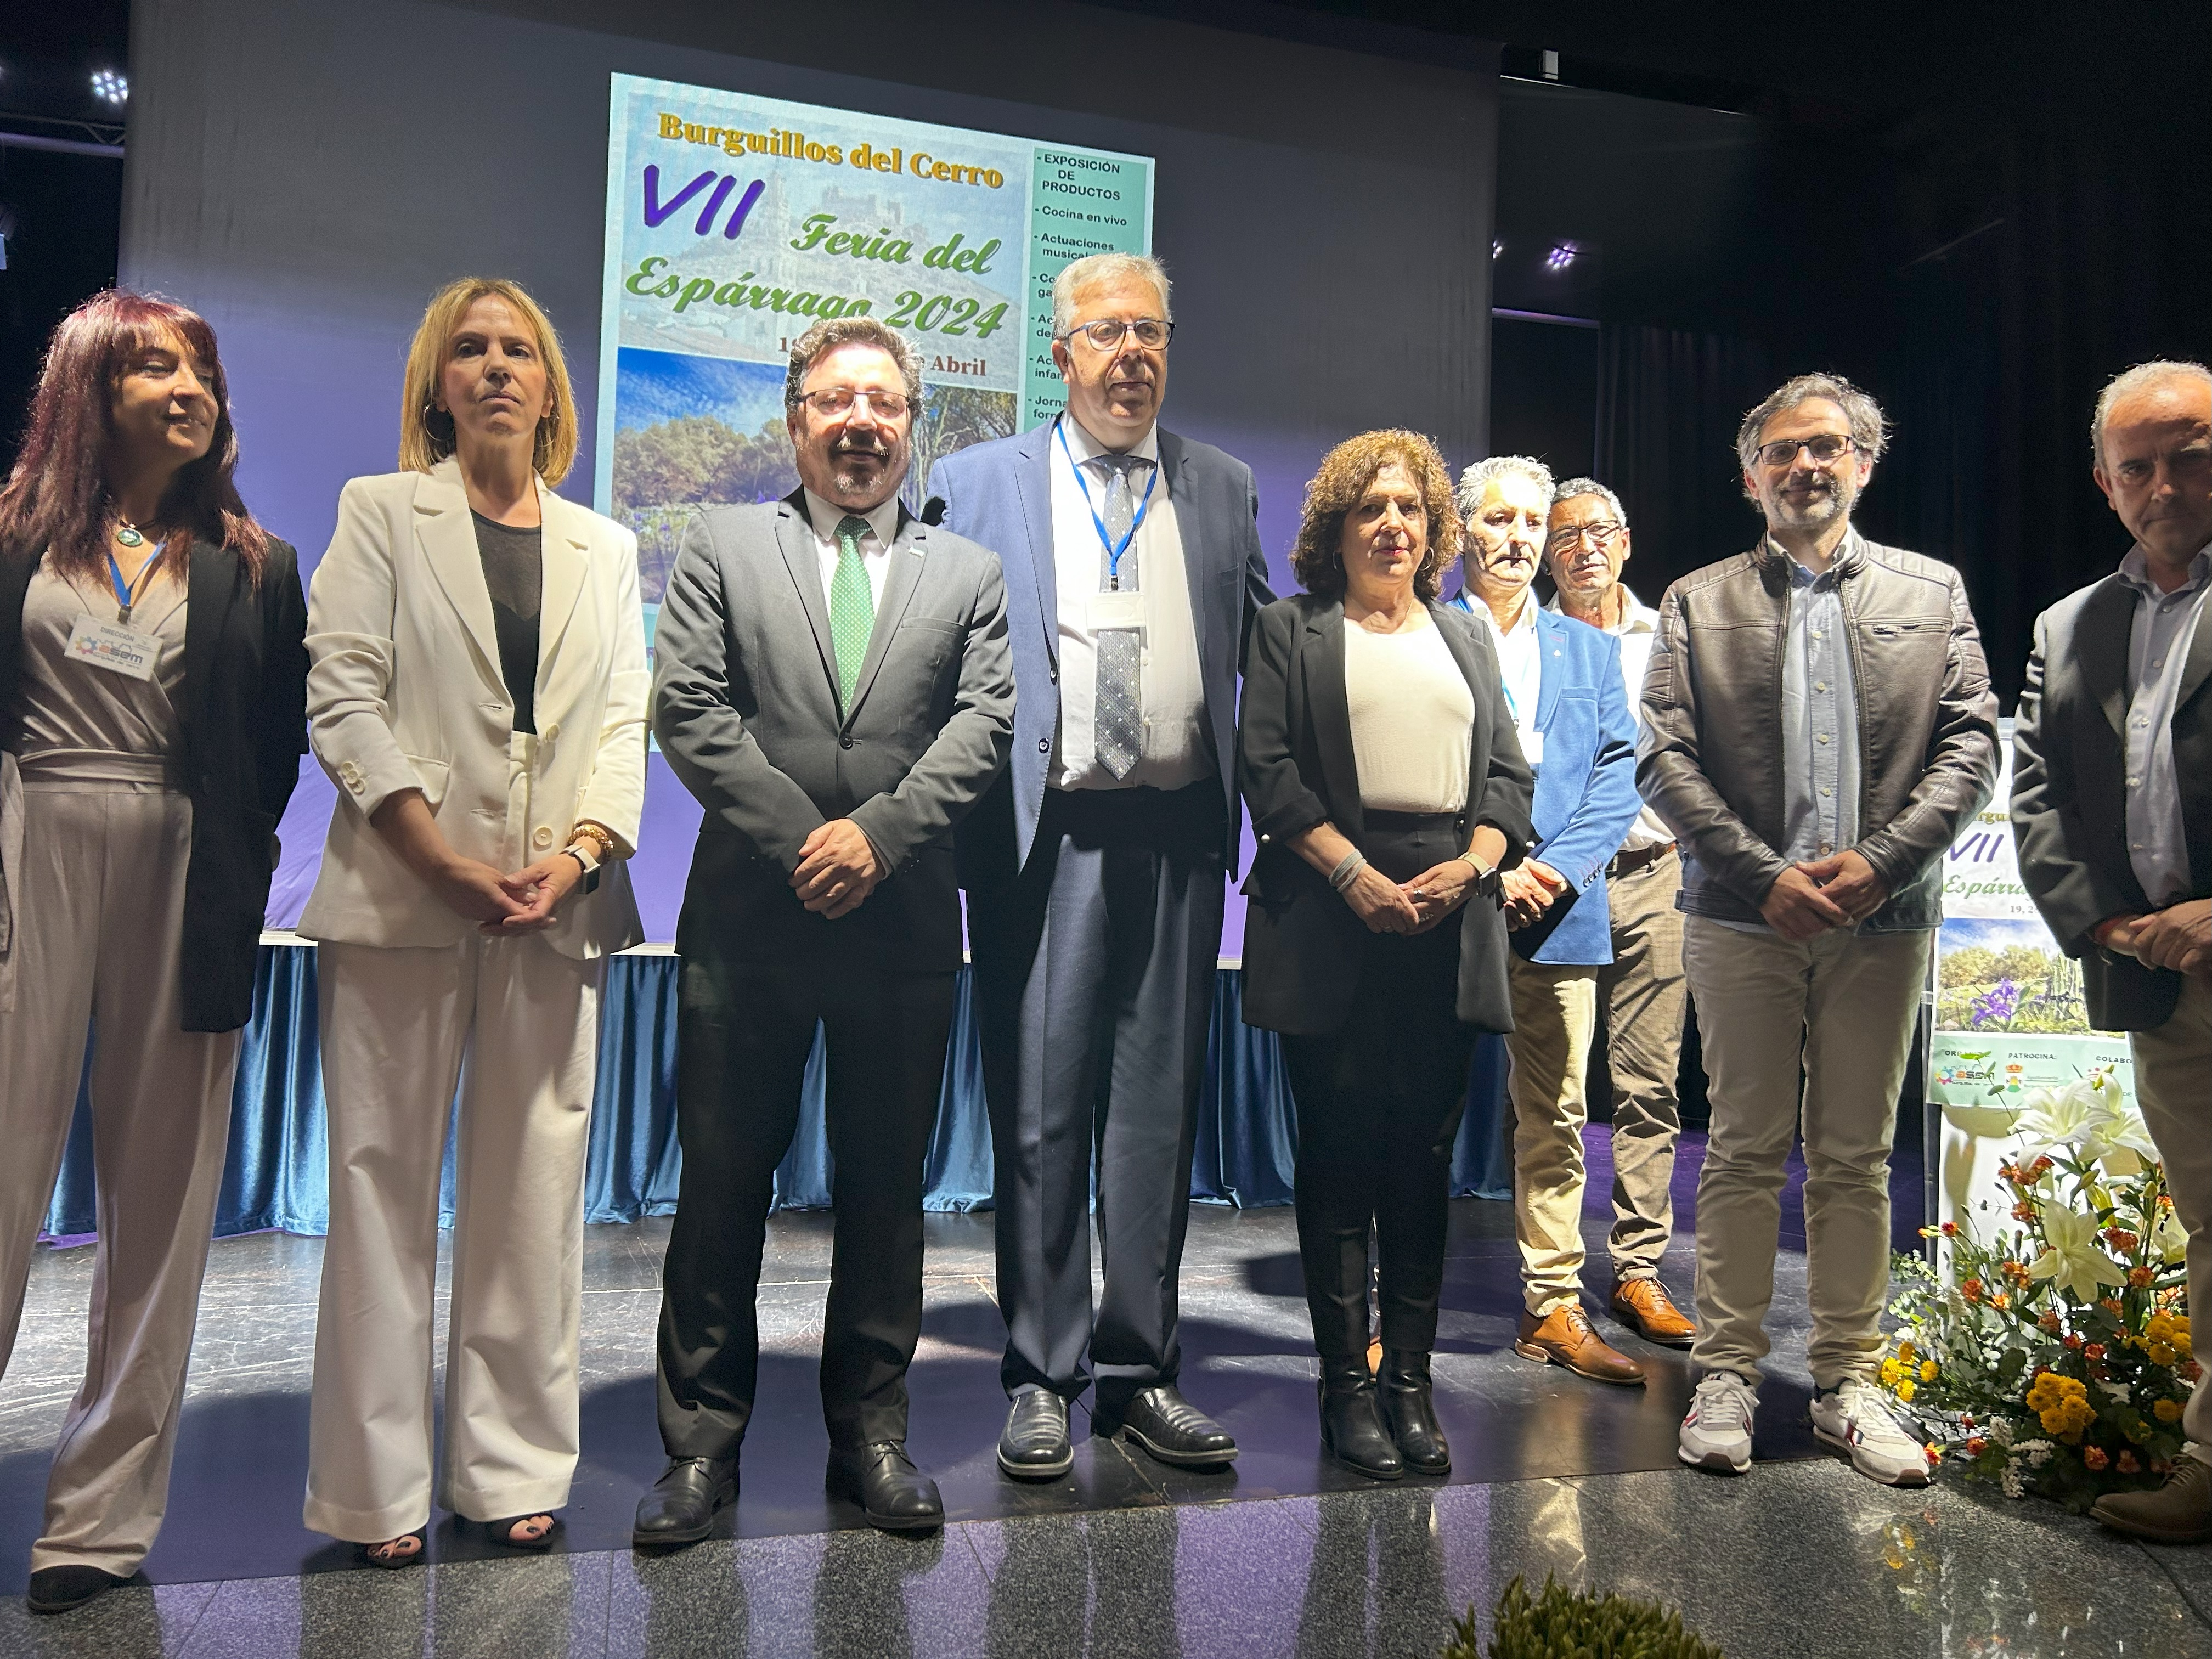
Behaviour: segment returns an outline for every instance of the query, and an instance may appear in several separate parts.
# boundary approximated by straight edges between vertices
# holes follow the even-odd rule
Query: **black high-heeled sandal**
[[[478,1523],[489,1541],[506,1548],[535,1553],[545,1550],[562,1528],[563,1522],[558,1513],[544,1510],[534,1510],[512,1516]],[[550,1523],[543,1534],[535,1538],[518,1538],[514,1535],[515,1528],[543,1516]]]
[[[417,1528],[392,1539],[374,1543],[356,1543],[355,1547],[357,1557],[367,1565],[383,1570],[395,1571],[421,1564],[427,1554],[426,1528]],[[378,1551],[387,1551],[409,1540],[412,1540],[416,1547],[412,1551],[403,1554],[378,1554]]]

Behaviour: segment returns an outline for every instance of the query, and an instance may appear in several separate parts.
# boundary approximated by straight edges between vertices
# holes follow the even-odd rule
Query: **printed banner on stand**
[[[775,500],[796,487],[782,401],[790,343],[818,319],[867,314],[907,333],[921,360],[926,393],[904,495],[915,511],[937,456],[1048,421],[1065,401],[1050,354],[1051,282],[1066,264],[1093,252],[1150,251],[1153,164],[1150,159],[616,74],[611,90],[595,506],[636,531],[648,630],[685,520],[697,506]]]

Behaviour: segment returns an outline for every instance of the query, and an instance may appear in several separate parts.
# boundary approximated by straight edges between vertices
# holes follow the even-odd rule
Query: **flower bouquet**
[[[2156,1486],[2184,1445],[2179,1419],[2199,1368],[2191,1356],[2183,1264],[2186,1241],[2144,1125],[2109,1074],[2095,1072],[2061,1090],[2037,1091],[2014,1126],[2018,1151],[2000,1170],[2001,1201],[1980,1206],[1995,1224],[1923,1230],[1941,1237],[1951,1272],[1946,1283],[1919,1256],[1898,1256],[1894,1268],[1904,1286],[1891,1310],[1902,1321],[1881,1364],[1880,1382],[1972,1477],[1996,1482],[2011,1497],[2035,1493],[2081,1511],[2104,1492]]]

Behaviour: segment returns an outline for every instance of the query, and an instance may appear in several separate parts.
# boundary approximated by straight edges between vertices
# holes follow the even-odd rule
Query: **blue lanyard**
[[[119,604],[118,623],[127,624],[135,603],[135,583],[125,583],[119,565],[111,548],[108,551],[112,582]],[[137,580],[145,580],[158,564],[161,556],[158,548],[140,569]]]
[[[1144,521],[1160,471],[1157,462],[1152,465],[1145,493],[1128,531],[1117,544],[1114,543],[1090,496],[1086,480],[1073,458],[1066,438],[1064,425],[1055,422],[1055,431],[1091,516],[1103,550],[1108,557],[1109,588],[1118,590],[1118,564]]]

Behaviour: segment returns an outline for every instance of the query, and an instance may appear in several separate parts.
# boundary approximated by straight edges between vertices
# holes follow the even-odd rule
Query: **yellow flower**
[[[2161,1398],[2154,1403],[2153,1413],[2163,1423],[2171,1424],[2177,1422],[2183,1417],[2185,1407],[2180,1401],[2169,1398]]]
[[[1893,1388],[1899,1382],[1901,1374],[1901,1370],[1898,1360],[1893,1358],[1883,1360],[1880,1368],[1880,1380],[1884,1386]]]
[[[1898,1382],[1895,1391],[1899,1399],[1903,1401],[1911,1402],[1916,1391],[1916,1384],[1909,1378]]]
[[[1933,1360],[1923,1362],[1919,1369],[1919,1377],[1922,1382],[1933,1382],[1938,1375],[1938,1367]]]
[[[1903,1364],[1911,1364],[1915,1358],[1915,1350],[1913,1343],[1908,1339],[1899,1342],[1898,1348],[1898,1358]]]
[[[2170,1367],[2175,1364],[2179,1357],[2176,1349],[2166,1342],[2154,1340],[2148,1346],[2148,1357],[2154,1364]]]

